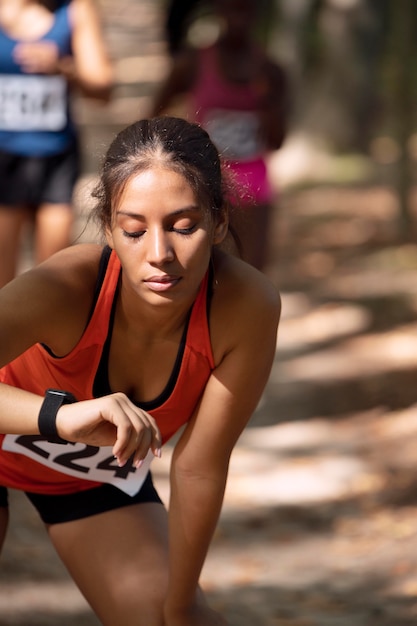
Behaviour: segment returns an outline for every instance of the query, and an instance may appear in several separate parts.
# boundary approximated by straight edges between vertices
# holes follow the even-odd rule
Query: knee
[[[144,575],[140,581],[134,576],[124,577],[124,583],[121,579],[111,587],[111,598],[108,598],[110,604],[104,614],[99,615],[105,625],[112,626],[116,623],[123,623],[124,626],[164,626],[163,610],[167,587],[167,576],[159,574],[157,577],[148,574],[148,576]],[[110,618],[109,622],[105,621]]]

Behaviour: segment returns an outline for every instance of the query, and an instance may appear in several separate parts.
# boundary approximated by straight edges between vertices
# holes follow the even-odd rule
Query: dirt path
[[[416,295],[413,288],[417,264],[415,248],[390,245],[380,189],[373,189],[371,193],[346,189],[313,191],[288,195],[277,213],[274,261],[270,270],[283,287],[283,318],[276,360],[264,398],[234,453],[223,514],[204,572],[203,581],[213,604],[223,610],[233,626],[409,626],[417,622],[417,531],[414,440],[417,424],[414,392],[417,363]],[[90,626],[98,624],[56,557],[35,514],[20,494],[13,493],[11,528],[0,565],[0,624],[26,626]],[[162,497],[168,498],[167,475],[170,453],[169,447],[154,471]],[[373,233],[366,242],[346,241],[336,247],[331,239],[355,231]],[[282,232],[291,233],[292,239],[279,239]],[[320,255],[321,263],[306,262]]]

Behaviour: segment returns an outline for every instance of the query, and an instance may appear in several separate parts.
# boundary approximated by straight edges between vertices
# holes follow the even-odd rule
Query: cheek
[[[195,243],[195,251],[199,256],[204,257],[211,254],[214,243],[215,236],[214,229],[210,227],[206,231],[205,229],[201,231],[201,235]]]

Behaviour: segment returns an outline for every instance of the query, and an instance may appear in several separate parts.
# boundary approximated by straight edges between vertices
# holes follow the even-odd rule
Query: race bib
[[[2,446],[5,451],[21,454],[56,471],[81,479],[111,484],[131,496],[135,495],[140,489],[146,477],[153,458],[153,453],[149,451],[142,466],[138,469],[129,460],[124,467],[119,467],[110,447],[97,447],[79,443],[69,443],[65,445],[50,443],[40,435],[5,435]]]
[[[64,128],[67,122],[66,103],[66,83],[63,77],[59,76],[3,75],[0,80],[0,130],[7,131],[58,131]]]
[[[259,134],[259,122],[258,117],[255,113],[248,111],[238,111],[232,110],[214,109],[210,113],[205,123],[205,126],[213,142],[221,154],[228,159],[245,160],[253,159],[261,154],[263,149]]]

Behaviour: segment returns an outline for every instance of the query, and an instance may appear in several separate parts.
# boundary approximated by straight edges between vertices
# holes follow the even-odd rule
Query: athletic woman
[[[65,249],[6,285],[0,292],[0,432],[4,433],[0,448],[1,526],[3,537],[7,527],[7,487],[24,490],[42,518],[58,554],[104,626],[222,626],[227,621],[207,605],[199,585],[199,577],[222,506],[231,452],[257,405],[267,381],[275,353],[280,301],[275,288],[261,272],[221,249],[229,236],[228,215],[218,152],[202,127],[173,117],[138,121],[121,132],[109,148],[95,195],[97,202],[95,213],[103,227],[106,245],[81,244]],[[157,463],[164,445],[179,429],[171,463],[168,513],[153,486],[149,465]]]

